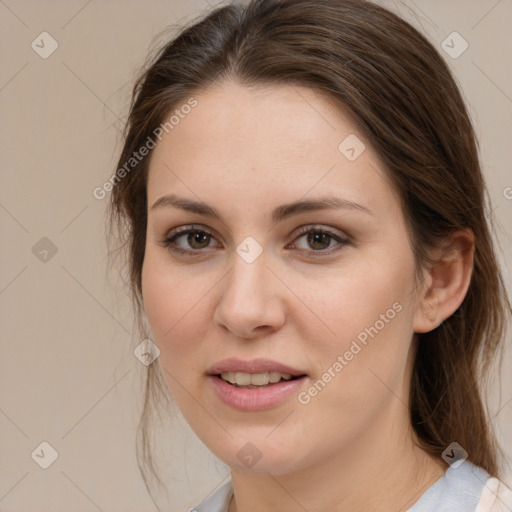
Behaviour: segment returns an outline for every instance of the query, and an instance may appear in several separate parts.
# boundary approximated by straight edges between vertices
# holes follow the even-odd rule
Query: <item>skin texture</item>
[[[235,496],[229,511],[379,511],[406,510],[446,469],[446,465],[415,446],[406,403],[414,352],[414,333],[432,330],[457,309],[468,288],[472,265],[472,239],[469,234],[457,232],[448,251],[434,253],[443,261],[417,279],[410,240],[400,203],[377,157],[349,115],[318,93],[303,87],[285,85],[251,88],[229,81],[195,95],[199,105],[157,144],[151,158],[148,180],[148,217],[146,249],[142,278],[144,307],[154,340],[161,352],[159,361],[170,392],[189,424],[211,451],[231,467]],[[395,303],[401,309],[307,405],[299,402],[296,395],[267,411],[240,412],[222,403],[214,392],[206,372],[211,365],[229,356],[247,360],[262,356],[289,365],[308,375],[303,390],[307,390],[342,355],[361,332],[374,325]],[[368,208],[370,213],[351,208],[304,212],[274,224],[269,213],[284,203],[335,195]],[[223,221],[170,206],[150,208],[161,197],[170,194],[210,204],[222,214]],[[175,253],[161,243],[177,227],[192,225],[213,235],[194,244],[186,234],[174,242],[193,256]],[[250,265],[236,253],[237,246],[249,235],[257,240],[264,252]],[[355,161],[350,161],[338,149],[339,143],[354,133],[367,147]],[[297,229],[303,226],[317,227],[349,240],[341,244],[329,236],[316,245]],[[256,446],[262,458],[251,468],[245,467],[236,453],[249,442]]]

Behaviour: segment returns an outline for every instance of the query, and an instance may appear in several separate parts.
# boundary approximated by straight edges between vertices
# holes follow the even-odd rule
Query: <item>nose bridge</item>
[[[242,243],[237,250],[237,254],[233,254],[232,268],[225,278],[223,289],[216,308],[215,317],[216,321],[224,326],[240,337],[248,338],[255,335],[255,330],[264,326],[270,329],[278,329],[284,320],[284,307],[280,293],[272,274],[267,267],[268,261],[266,253],[262,252],[255,258],[245,258],[241,249],[248,248]]]
[[[237,254],[233,256],[232,269],[228,276],[227,285],[224,296],[228,301],[232,300],[234,303],[230,305],[247,311],[265,303],[270,294],[269,271],[267,268],[267,259],[265,254],[261,254],[253,261],[244,259],[244,257]],[[245,307],[241,306],[245,303]]]

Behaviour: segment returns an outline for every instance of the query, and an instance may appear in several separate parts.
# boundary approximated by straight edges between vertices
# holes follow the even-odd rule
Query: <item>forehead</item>
[[[173,141],[168,141],[176,146],[186,143],[190,158],[195,156],[194,146],[198,149],[197,154],[204,158],[208,155],[206,149],[217,157],[229,150],[231,158],[238,149],[252,159],[259,158],[268,160],[276,156],[285,156],[287,150],[294,150],[297,154],[317,146],[337,157],[339,138],[357,131],[355,124],[348,114],[339,107],[335,108],[334,103],[324,94],[302,86],[285,84],[271,85],[246,86],[235,82],[229,81],[217,84],[195,95],[197,105],[172,129]]]
[[[390,187],[376,154],[360,132],[352,118],[324,94],[305,87],[294,85],[278,85],[249,87],[233,82],[224,82],[192,96],[198,103],[162,139],[153,151],[148,181],[148,201],[151,205],[161,194],[178,191],[203,198],[215,195],[221,200],[232,201],[237,194],[240,201],[252,201],[258,196],[269,201],[277,194],[291,201],[308,194],[318,193],[322,195],[335,189],[346,194],[350,200],[365,198],[370,201],[381,200],[387,195],[382,190]],[[354,151],[346,153],[352,146],[358,158],[352,159]]]

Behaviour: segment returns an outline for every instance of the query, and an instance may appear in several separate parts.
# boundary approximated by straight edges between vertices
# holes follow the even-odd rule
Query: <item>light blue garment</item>
[[[187,512],[228,512],[229,504],[233,495],[233,487],[230,478],[228,481],[223,484],[207,498],[198,505],[187,510]]]
[[[448,468],[444,476],[436,481],[407,512],[474,512],[477,506],[489,474],[483,469],[474,465],[466,460],[458,467],[453,466]]]
[[[477,506],[486,482],[489,477],[487,472],[466,460],[459,467],[452,466],[448,468],[444,475],[428,488],[415,504],[405,512],[474,512]],[[227,512],[230,500],[233,494],[232,480],[228,480],[209,497],[187,512]]]

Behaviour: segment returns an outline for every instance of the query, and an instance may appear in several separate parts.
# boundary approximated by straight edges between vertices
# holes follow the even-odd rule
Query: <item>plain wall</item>
[[[155,509],[144,486],[136,463],[134,439],[141,399],[142,365],[132,352],[140,340],[132,338],[132,319],[127,292],[105,277],[107,258],[104,223],[107,198],[98,201],[92,192],[112,175],[120,149],[119,131],[126,116],[133,79],[145,60],[150,42],[166,26],[191,19],[209,6],[204,0],[104,0],[44,0],[6,0],[0,3],[0,134],[1,148],[0,219],[2,242],[0,265],[0,302],[2,334],[0,368],[0,510],[4,512],[82,511],[151,512]],[[457,60],[442,52],[461,85],[480,139],[482,159],[496,219],[503,227],[499,234],[506,282],[511,291],[512,179],[512,72],[511,3],[506,1],[452,0],[380,1],[396,10],[427,35],[437,48],[455,30],[470,44]],[[169,485],[172,512],[187,509],[211,491],[228,473],[226,466],[215,460],[178,417],[164,427],[162,452],[168,462],[162,476]],[[509,340],[500,388],[496,386],[491,402],[496,427],[510,462],[512,455],[512,357]],[[45,440],[59,453],[56,461],[45,470],[35,462]],[[35,39],[39,52],[51,49],[49,38],[42,45],[38,36],[45,30],[58,42],[58,49],[45,60],[30,46]],[[506,481],[512,485],[510,467]]]

